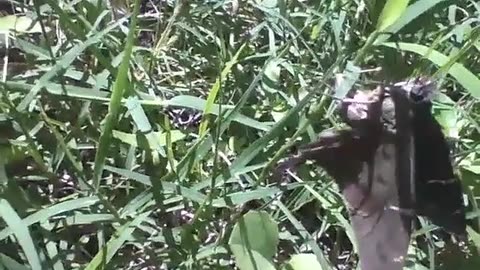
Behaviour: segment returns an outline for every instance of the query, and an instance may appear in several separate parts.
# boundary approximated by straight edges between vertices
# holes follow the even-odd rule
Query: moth
[[[340,108],[340,114],[349,127],[341,130],[329,129],[320,133],[317,141],[300,147],[298,153],[280,165],[279,169],[292,168],[310,159],[326,171],[336,181],[347,204],[358,247],[361,269],[366,270],[403,269],[411,234],[417,214],[428,218],[435,224],[453,233],[464,234],[466,225],[461,183],[455,178],[449,156],[448,147],[440,126],[431,113],[431,97],[436,89],[435,83],[424,78],[417,78],[412,80],[394,84],[388,87],[380,87],[369,92],[357,92],[342,101]]]

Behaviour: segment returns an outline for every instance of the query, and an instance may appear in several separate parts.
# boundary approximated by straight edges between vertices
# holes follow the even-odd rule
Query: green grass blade
[[[227,63],[221,73],[219,78],[217,78],[212,88],[210,89],[206,105],[204,109],[204,116],[208,115],[213,109],[213,106],[216,99],[222,83],[225,81],[227,76],[230,72],[232,68],[237,62],[240,55],[246,46],[244,43],[238,50],[231,60]],[[208,125],[208,118],[203,117],[199,129],[199,136],[202,137],[206,132]]]
[[[97,151],[94,163],[94,173],[93,178],[94,186],[97,190],[100,185],[100,179],[102,174],[112,137],[112,132],[118,121],[118,117],[124,92],[129,85],[128,77],[129,65],[134,43],[137,20],[137,18],[139,11],[140,1],[136,0],[135,3],[132,19],[127,38],[124,53],[124,57],[119,68],[115,82],[113,86],[113,90],[111,95],[108,113],[106,117],[105,126],[100,137]]]
[[[149,149],[156,151],[159,154],[164,157],[166,156],[165,149],[164,151],[165,139],[162,144],[162,142],[158,136],[156,136],[145,112],[139,102],[138,97],[131,97],[127,99],[126,105],[131,116],[138,129],[146,138],[149,145]]]
[[[149,211],[139,215],[132,221],[127,223],[119,228],[116,233],[108,242],[94,257],[89,263],[84,270],[88,270],[107,269],[105,267],[108,263],[114,256],[116,253],[131,236],[135,229],[152,213]]]

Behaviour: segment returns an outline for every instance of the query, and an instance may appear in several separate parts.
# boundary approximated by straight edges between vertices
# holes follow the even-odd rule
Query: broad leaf
[[[269,215],[264,212],[250,211],[238,220],[233,229],[229,242],[230,247],[234,255],[238,267],[243,270],[252,269],[275,269],[271,261],[276,251],[279,240],[278,235],[278,227]]]

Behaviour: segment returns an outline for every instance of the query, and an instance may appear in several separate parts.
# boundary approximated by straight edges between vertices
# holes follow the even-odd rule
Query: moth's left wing
[[[413,133],[415,138],[415,152],[416,206],[419,214],[427,217],[435,224],[452,233],[459,235],[464,235],[466,229],[465,206],[463,200],[463,192],[461,183],[457,178],[454,173],[450,158],[450,151],[441,127],[432,114],[432,109],[431,98],[437,90],[435,83],[425,78],[416,79],[400,83],[395,86],[408,93],[412,102],[413,117],[412,122]]]

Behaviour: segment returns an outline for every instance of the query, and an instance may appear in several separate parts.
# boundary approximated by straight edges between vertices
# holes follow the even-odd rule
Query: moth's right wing
[[[387,136],[373,133],[368,136],[360,136],[350,129],[336,132],[329,131],[320,134],[318,142],[304,146],[301,150],[302,158],[315,160],[316,164],[326,170],[335,180],[338,184],[349,209],[352,225],[356,240],[362,270],[403,270],[404,260],[407,253],[410,236],[409,222],[411,218],[411,214],[400,206],[397,182],[397,151],[396,142]]]
[[[371,162],[365,162],[358,182],[345,185],[342,192],[349,206],[352,225],[357,239],[361,270],[399,270],[403,269],[410,239],[410,232],[411,212],[401,206],[396,181],[396,149],[395,144],[390,142],[383,142],[379,145]]]

